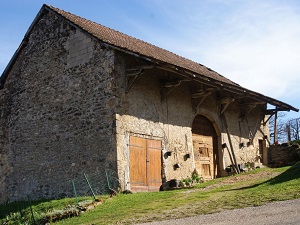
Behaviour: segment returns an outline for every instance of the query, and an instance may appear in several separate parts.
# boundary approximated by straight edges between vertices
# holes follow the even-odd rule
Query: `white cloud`
[[[164,8],[165,15],[169,15],[169,19],[174,21],[174,25],[178,25],[177,30],[178,33],[184,33],[184,39],[180,39],[175,36],[169,37],[165,36],[160,38],[160,42],[168,49],[201,63],[213,69],[243,86],[275,98],[282,98],[296,95],[300,96],[299,89],[295,87],[300,83],[300,43],[299,39],[300,35],[300,18],[299,9],[293,5],[275,1],[226,1],[206,1],[205,4],[186,4],[182,10],[177,5],[177,11],[173,8]],[[188,15],[188,20],[184,19],[184,15]],[[174,12],[181,14],[176,16]]]
[[[224,38],[220,38],[219,42],[210,43],[210,47],[204,57],[205,62],[210,65],[215,69],[218,69],[220,73],[224,72],[226,76],[243,85],[260,92],[275,97],[292,94],[288,92],[295,82],[299,83],[300,79],[299,73],[300,71],[300,44],[299,40],[300,34],[300,15],[295,14],[292,8],[274,6],[270,5],[258,5],[256,4],[252,7],[248,7],[236,14],[231,16],[229,21],[226,26],[221,27],[224,32]],[[233,33],[228,35],[228,31]]]

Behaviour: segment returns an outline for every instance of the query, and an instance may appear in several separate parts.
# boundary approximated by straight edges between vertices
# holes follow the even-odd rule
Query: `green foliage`
[[[290,145],[292,145],[296,143],[296,144],[300,145],[300,140],[294,140],[290,142]]]
[[[56,214],[55,217],[66,218],[65,214],[70,214],[71,211],[74,211],[76,200],[73,198],[64,198],[66,199],[54,200],[50,200],[28,201],[22,201],[4,204],[0,206],[0,224],[7,225],[28,225],[35,224],[37,225],[46,223],[52,215]],[[80,200],[82,203],[91,197],[81,197]],[[72,210],[67,209],[73,205]],[[78,212],[79,210],[75,211]]]
[[[32,219],[28,217],[28,214],[25,214],[21,212],[13,212],[15,213],[11,213],[4,218],[5,219],[0,220],[3,225],[17,225],[17,224],[21,225],[25,225],[34,224],[30,222],[31,220]]]
[[[193,184],[201,183],[203,182],[203,178],[199,175],[198,171],[196,169],[192,172],[191,176],[181,180],[180,183],[183,184],[187,186],[191,186]]]
[[[203,182],[203,178],[199,175],[198,171],[196,169],[192,172],[192,176],[191,177],[192,181],[196,182],[194,183],[199,183]]]

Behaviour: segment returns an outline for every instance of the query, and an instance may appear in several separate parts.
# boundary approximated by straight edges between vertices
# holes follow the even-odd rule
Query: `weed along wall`
[[[4,87],[1,91],[1,145],[0,192],[1,201],[11,201],[23,199],[29,197],[33,199],[40,198],[50,198],[69,195],[72,190],[69,180],[74,177],[81,176],[83,172],[91,173],[100,172],[104,189],[106,182],[104,171],[108,169],[116,171],[116,160],[115,143],[113,134],[114,130],[114,77],[112,73],[114,64],[114,52],[104,47],[79,30],[69,26],[67,22],[50,13],[44,16],[33,29],[27,44],[9,74]]]

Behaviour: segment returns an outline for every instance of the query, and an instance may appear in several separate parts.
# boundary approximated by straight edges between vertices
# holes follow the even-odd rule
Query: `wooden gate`
[[[130,155],[130,179],[131,191],[135,192],[140,191],[158,191],[162,184],[161,169],[161,152],[162,148],[161,141],[148,139],[132,136],[130,136],[130,143],[129,147]]]
[[[205,180],[210,180],[214,178],[214,169],[213,148],[213,138],[210,136],[205,136],[201,135],[193,134],[193,142],[194,156],[195,166],[199,173],[203,178]]]

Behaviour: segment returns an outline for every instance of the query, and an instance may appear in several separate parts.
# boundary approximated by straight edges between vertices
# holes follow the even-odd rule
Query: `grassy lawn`
[[[94,209],[84,212],[79,216],[55,222],[50,224],[133,224],[150,221],[178,218],[221,211],[227,209],[241,208],[249,206],[257,206],[267,202],[285,200],[300,198],[299,185],[300,187],[300,165],[299,163],[291,167],[285,167],[272,169],[270,168],[258,169],[247,173],[214,180],[197,185],[193,188],[162,192],[127,194],[119,194],[110,199],[108,196],[102,196],[104,203],[95,207]],[[55,209],[62,209],[75,203],[74,199],[57,200],[36,202],[32,203],[32,210],[37,223],[42,220],[43,214]],[[10,215],[11,221],[5,224],[30,224],[31,218],[30,208],[26,207],[20,212],[27,218],[22,221],[19,217],[19,222],[15,222],[18,218],[19,211],[12,214],[13,210],[3,215],[0,213],[0,224],[3,223],[5,217]],[[0,205],[0,212],[3,212],[5,207]],[[88,200],[86,198],[81,198],[80,201]]]

